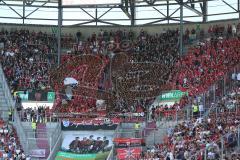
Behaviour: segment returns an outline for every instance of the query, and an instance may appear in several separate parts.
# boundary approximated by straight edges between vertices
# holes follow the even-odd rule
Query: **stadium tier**
[[[193,1],[133,0],[100,1],[48,0],[26,0],[22,1],[14,0],[0,0],[0,153],[0,159],[7,160],[236,160],[240,159],[240,45],[239,0],[219,1],[197,0]],[[218,11],[209,8],[218,6]],[[18,15],[13,16],[11,12]]]

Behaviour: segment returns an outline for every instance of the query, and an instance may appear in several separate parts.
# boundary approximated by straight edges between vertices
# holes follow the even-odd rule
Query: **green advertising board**
[[[163,101],[176,101],[181,99],[184,95],[188,95],[188,92],[183,92],[179,90],[170,90],[172,91],[163,92],[159,97],[158,95],[158,100]]]
[[[48,102],[54,102],[55,98],[55,92],[48,92],[47,99]]]
[[[54,27],[56,26],[52,27],[51,26],[51,30],[53,34],[57,34],[58,32],[58,27]]]
[[[28,101],[29,93],[26,91],[19,91],[18,90],[17,95],[19,95],[19,97],[20,97],[22,101]]]
[[[59,151],[56,156],[55,160],[105,160],[109,154],[110,152],[99,153],[95,154],[79,154],[71,153],[67,152]]]
[[[95,160],[96,156],[96,154],[77,154],[65,152],[61,152],[61,151],[57,153],[56,158],[55,160],[66,160],[64,159],[71,160],[69,159],[74,160]]]

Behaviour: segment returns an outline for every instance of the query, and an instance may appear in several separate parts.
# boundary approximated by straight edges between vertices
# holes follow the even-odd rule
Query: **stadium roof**
[[[33,24],[56,25],[58,24],[58,15],[59,7],[61,7],[63,12],[62,16],[63,20],[63,25],[81,26],[84,25],[112,25],[116,26],[121,25],[149,25],[171,23],[179,23],[180,19],[180,8],[181,0],[97,0],[77,0],[77,3],[72,0],[62,0],[64,5],[65,6],[59,5],[58,0],[0,0],[0,22],[5,23],[16,23]],[[240,0],[184,0],[183,5],[183,22],[204,22],[225,19],[234,19],[239,18]],[[101,4],[94,5],[96,1]],[[80,5],[71,5],[71,4],[78,4]]]

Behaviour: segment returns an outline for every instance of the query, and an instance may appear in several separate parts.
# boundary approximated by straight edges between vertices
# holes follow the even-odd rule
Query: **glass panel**
[[[25,22],[27,24],[33,24],[48,25],[57,25],[58,21],[57,23],[57,19],[56,21],[50,20],[32,20],[26,19]]]
[[[234,10],[230,7],[220,0],[217,0],[213,1],[209,1],[208,4],[208,14],[212,14],[221,13],[233,12]],[[237,9],[237,0],[225,0],[225,1],[236,9]]]
[[[84,7],[84,10],[88,13],[86,13],[82,10],[79,8],[64,8],[63,11],[63,19],[70,19],[75,20],[73,19],[85,20],[83,19],[88,20],[93,19],[94,16],[95,18],[95,9],[85,9]]]
[[[20,16],[7,6],[0,6],[0,16],[3,17],[13,17],[17,18],[20,17]],[[17,12],[22,16],[22,7],[11,7]]]
[[[85,23],[89,21],[63,21],[63,25],[74,25],[82,23]]]
[[[212,16],[208,16],[208,21],[212,21],[221,19],[224,20],[224,19],[227,20],[235,18],[238,18],[239,16],[239,14],[237,13],[233,13],[231,14],[218,15]]]
[[[98,17],[100,17],[102,15],[101,19],[112,19],[110,20],[117,19],[129,19],[125,13],[119,8],[113,8],[108,12],[107,12],[104,16],[103,14],[108,10],[110,9],[108,8],[99,8],[98,11]]]
[[[22,23],[22,19],[14,19],[4,18],[0,18],[0,22],[3,23],[16,23],[14,24],[18,23]]]
[[[34,18],[38,19],[36,18],[45,19],[56,19],[57,21],[58,17],[58,9],[54,8],[39,8],[39,9],[32,7],[26,7],[26,12],[25,14],[26,16],[29,15],[28,18]],[[36,12],[33,12],[34,11]]]
[[[105,4],[121,4],[121,0],[62,0],[62,4],[67,6],[82,5],[90,5]]]

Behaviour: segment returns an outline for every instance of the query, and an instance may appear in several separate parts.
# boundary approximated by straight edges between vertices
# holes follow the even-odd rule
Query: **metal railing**
[[[13,120],[13,125],[15,128],[19,137],[21,145],[26,153],[28,154],[27,146],[26,135],[25,133],[19,117],[17,111],[13,108],[15,108],[15,102],[12,97],[7,81],[5,77],[5,75],[2,68],[2,66],[0,63],[0,75],[2,75],[1,78],[3,92],[8,105],[9,109],[12,108],[14,109]],[[5,114],[7,114],[6,112]]]
[[[29,154],[27,144],[27,137],[21,122],[17,112],[18,111],[14,110],[14,120],[13,124],[17,132],[18,136],[20,140],[20,142],[24,150],[27,154]]]
[[[60,122],[59,124],[58,122],[57,125],[55,128],[49,129],[48,128],[44,129],[38,129],[36,132],[32,130],[26,129],[24,131],[27,137],[26,138],[26,144],[27,148],[26,148],[31,154],[31,151],[36,150],[42,149],[45,150],[45,156],[46,160],[49,156],[51,157],[55,154],[51,152],[57,152],[57,149],[59,149],[62,142],[61,135],[62,135]],[[60,140],[59,138],[60,136]]]
[[[113,146],[106,160],[114,160],[114,155],[113,154],[114,148]]]
[[[57,153],[60,149],[62,142],[62,133],[60,133],[59,136],[56,136],[57,139],[55,144],[51,147],[50,153],[47,159],[48,160],[53,160],[55,157]]]
[[[4,72],[3,71],[1,63],[0,66],[0,75],[2,75],[1,78],[3,91],[6,99],[7,101],[7,105],[8,103],[9,107],[15,107],[15,101],[13,101],[11,93],[6,79],[5,76]]]
[[[55,116],[51,113],[49,113],[45,112],[45,116],[39,116],[37,121],[39,122],[41,121],[42,123],[53,122],[59,122],[59,118]],[[23,111],[18,111],[19,115],[20,118],[22,122],[32,122],[32,118],[31,115],[29,120],[27,116],[27,115],[23,113],[26,111],[21,110]]]

